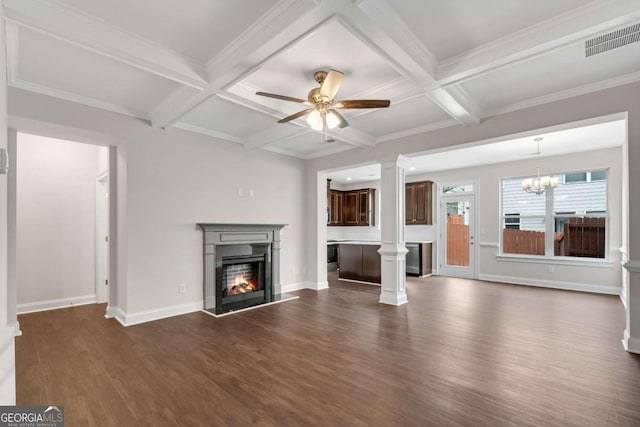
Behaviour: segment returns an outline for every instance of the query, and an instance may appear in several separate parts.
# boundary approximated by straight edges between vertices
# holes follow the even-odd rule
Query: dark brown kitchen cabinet
[[[339,278],[376,283],[381,283],[381,259],[378,250],[380,246],[376,244],[375,245],[359,244],[340,244],[338,249],[339,265]]]
[[[405,205],[406,225],[430,225],[433,223],[432,218],[432,181],[422,181],[418,182],[406,183],[405,188]]]
[[[344,215],[344,220],[342,225],[358,225],[359,215],[359,200],[357,191],[347,191],[343,193],[343,197],[344,205],[343,209]]]
[[[375,225],[375,189],[359,189],[357,190],[342,191],[336,190],[330,190],[329,203],[329,220],[328,225],[333,226],[371,226]]]
[[[329,225],[341,225],[343,222],[343,193],[340,191],[330,190],[329,199],[329,212],[330,210],[329,219]]]

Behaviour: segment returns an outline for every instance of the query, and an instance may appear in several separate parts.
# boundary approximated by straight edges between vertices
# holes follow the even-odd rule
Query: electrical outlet
[[[182,294],[185,293],[186,293],[186,284],[182,283],[178,285],[178,292]]]

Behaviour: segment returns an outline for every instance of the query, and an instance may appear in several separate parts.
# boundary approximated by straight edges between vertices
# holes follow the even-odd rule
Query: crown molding
[[[86,14],[70,6],[51,0],[4,0],[5,20],[39,33],[71,44],[75,46],[112,59],[142,70],[185,85],[200,89],[206,86],[206,73],[203,65],[172,50],[114,26],[101,19]]]
[[[6,39],[6,44],[7,78],[8,83],[15,82],[18,78],[19,52],[19,39],[18,26],[13,22],[8,21],[5,23]]]
[[[580,7],[526,28],[484,45],[442,61],[437,68],[436,77],[438,83],[444,86],[465,81],[491,71],[542,55],[594,36],[640,19],[640,11],[636,3],[611,0],[603,0],[588,3]]]
[[[636,273],[640,273],[640,261],[636,260],[628,260],[623,266],[624,268],[630,272]]]

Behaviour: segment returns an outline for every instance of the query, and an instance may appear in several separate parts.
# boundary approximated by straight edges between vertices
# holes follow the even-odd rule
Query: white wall
[[[148,122],[17,89],[9,89],[11,126],[26,126],[55,132],[56,136],[74,134],[81,140],[89,140],[116,147],[116,155],[111,157],[112,169],[117,169],[117,176],[111,175],[113,188],[117,188],[117,257],[112,253],[111,260],[117,263],[116,286],[111,289],[112,295],[117,288],[117,297],[112,309],[118,319],[131,323],[199,309],[202,305],[202,233],[195,225],[200,222],[288,223],[283,232],[281,250],[281,282],[283,286],[304,282],[306,271],[306,179],[304,161],[275,153],[246,149],[239,145],[176,129],[152,129]],[[187,292],[179,295],[177,286],[181,283],[187,284]],[[238,188],[243,188],[244,196],[238,196]]]
[[[161,307],[201,301],[203,277],[202,232],[196,227],[196,223],[268,223],[289,224],[282,232],[281,257],[281,284],[286,285],[303,281],[304,187],[303,162],[292,158],[256,150],[247,150],[236,144],[218,142],[210,138],[176,130],[160,131],[149,131],[128,145],[128,311],[134,313]],[[187,292],[179,295],[177,286],[181,283],[187,284]]]
[[[95,296],[95,181],[98,169],[98,154],[107,148],[18,133],[17,154],[19,161],[17,176],[17,287],[18,311],[22,312],[75,303],[90,302]],[[59,299],[70,300],[62,302],[51,302]]]

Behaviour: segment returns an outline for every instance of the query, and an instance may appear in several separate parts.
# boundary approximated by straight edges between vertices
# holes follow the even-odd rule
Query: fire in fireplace
[[[260,290],[259,285],[260,280],[258,276],[259,268],[255,268],[254,263],[246,263],[240,264],[227,265],[223,272],[223,283],[225,284],[223,290],[223,297],[244,294]]]

